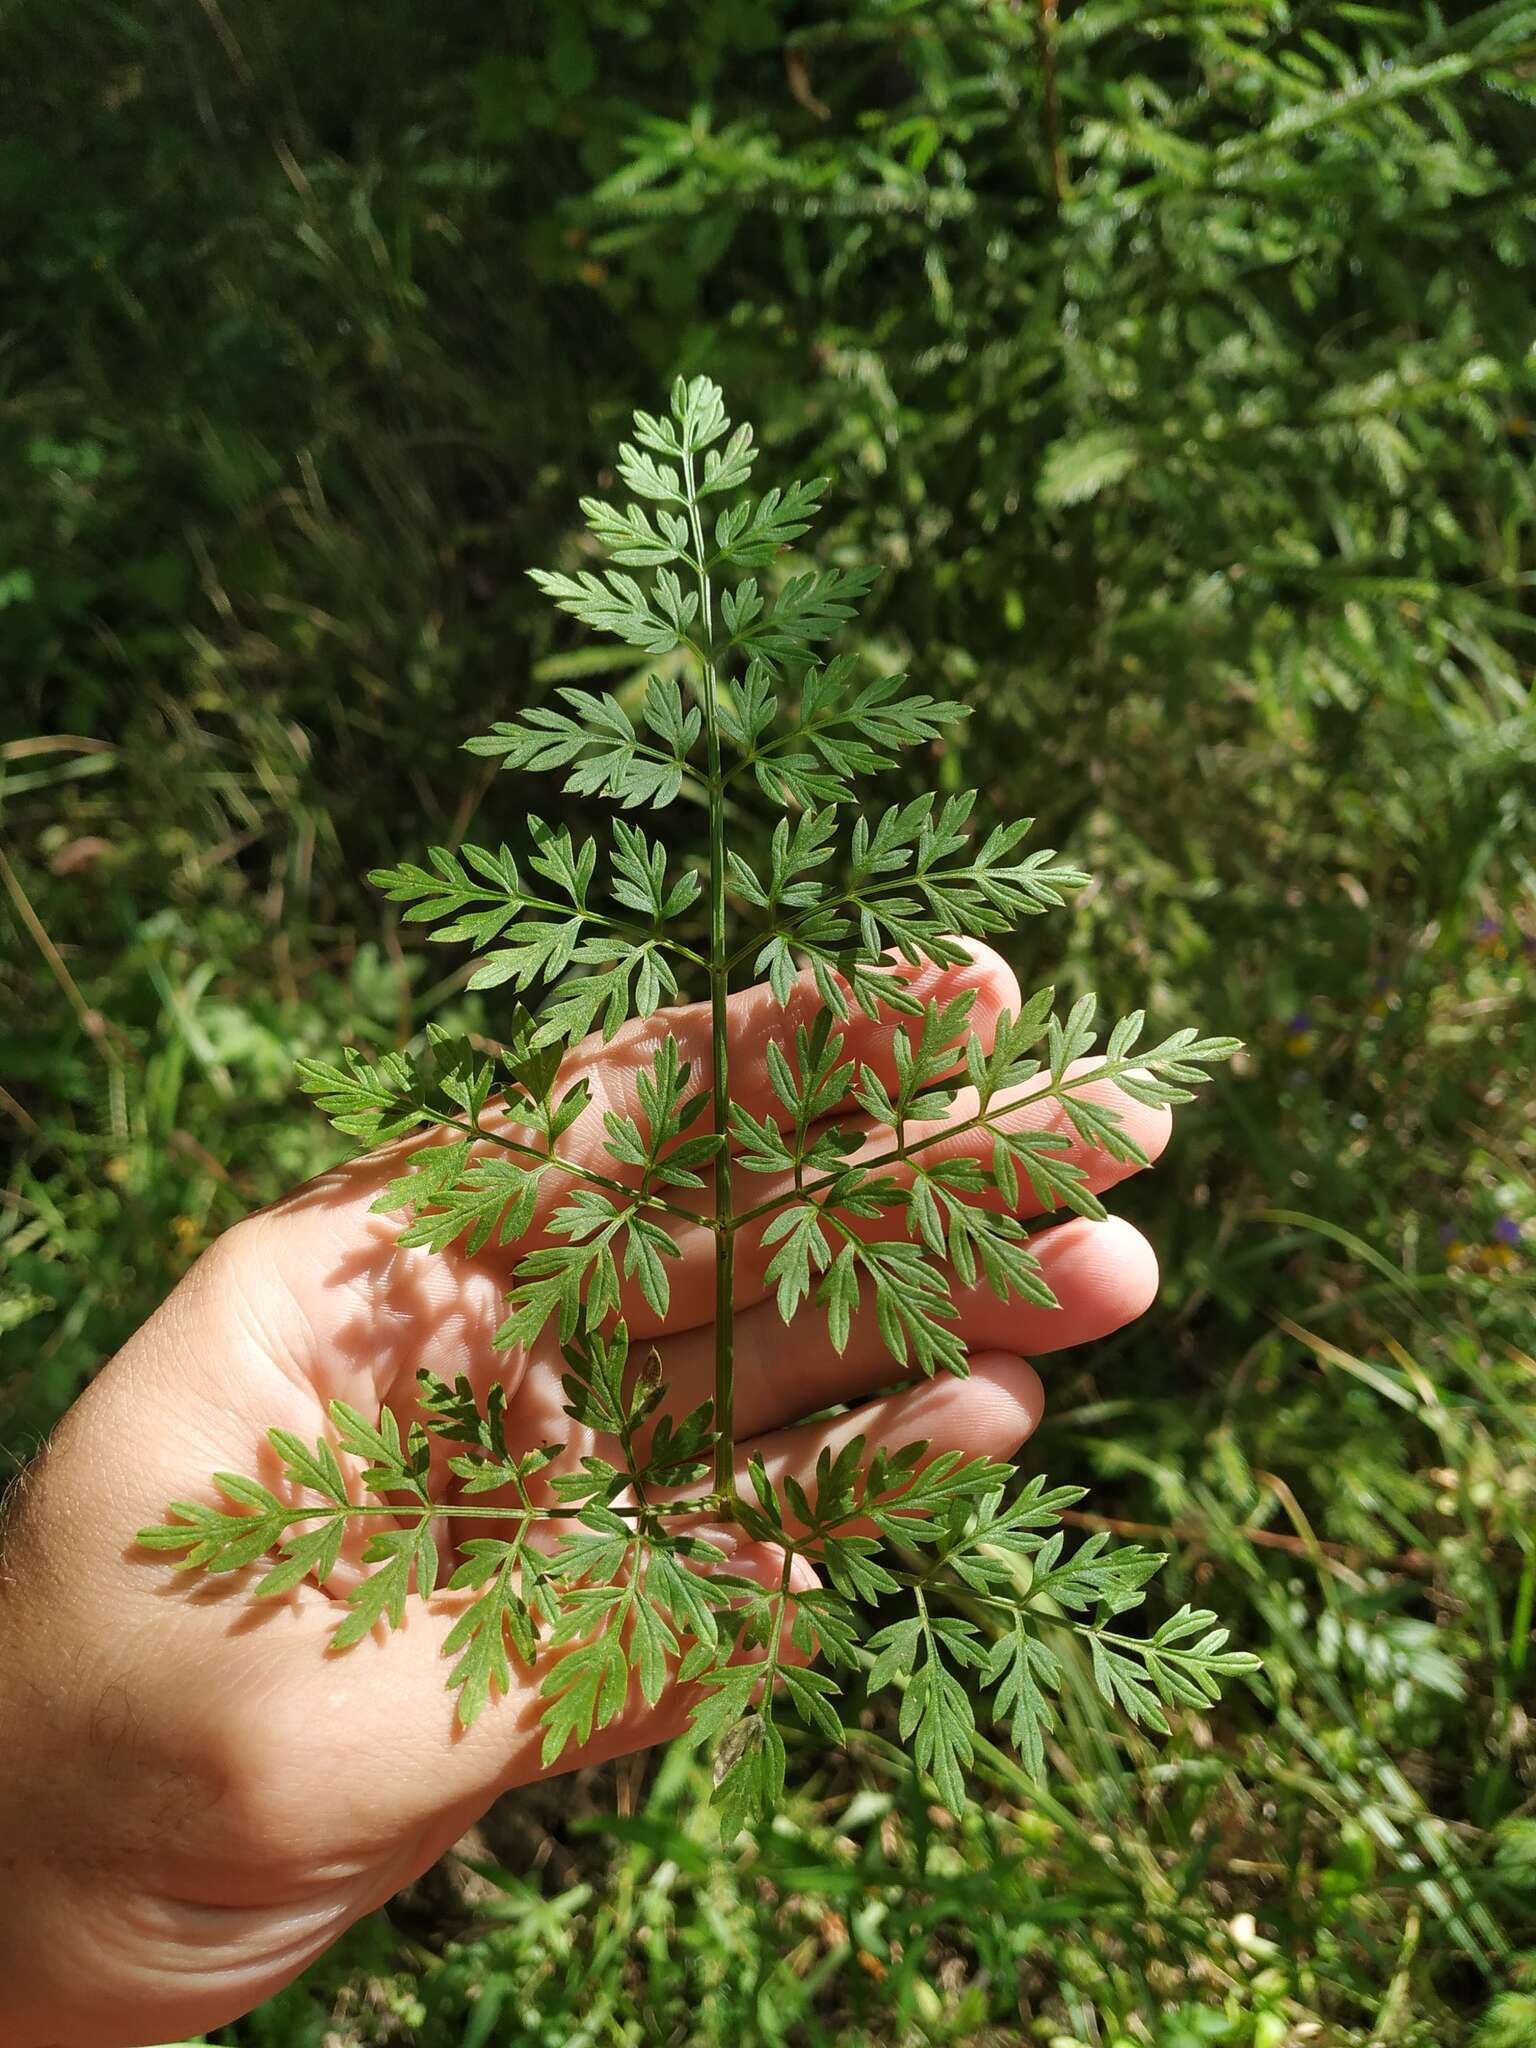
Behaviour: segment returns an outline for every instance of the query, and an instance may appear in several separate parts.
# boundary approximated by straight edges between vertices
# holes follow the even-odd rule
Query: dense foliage
[[[594,675],[633,704],[636,681],[552,624],[521,569],[546,558],[631,406],[708,364],[756,417],[777,469],[833,476],[834,551],[883,563],[869,618],[890,666],[973,710],[936,769],[1107,880],[1070,919],[1068,975],[1026,925],[1014,946],[1024,976],[1096,977],[1113,1007],[1219,1018],[1251,1051],[1127,1203],[1164,1255],[1164,1304],[1117,1343],[1051,1364],[1039,1466],[1092,1484],[1095,1513],[1177,1552],[1169,1598],[1216,1605],[1269,1664],[1268,1696],[1182,1725],[1170,1751],[1082,1722],[1047,1794],[996,1759],[993,1793],[953,1829],[935,1822],[878,1720],[751,1851],[720,1856],[673,1764],[590,1788],[591,1819],[531,1803],[497,1819],[475,1852],[235,2039],[627,2040],[1056,2041],[1518,2043],[1536,2030],[1531,1801],[1533,1020],[1530,359],[1536,9],[1222,4],[590,0],[497,18],[464,0],[348,11],[253,0],[125,9],[83,0],[64,29],[36,4],[8,20],[10,75],[28,87],[0,149],[5,294],[0,419],[13,485],[0,518],[1,1085],[13,1153],[2,1212],[5,1440],[23,1451],[214,1232],[329,1156],[291,1082],[291,1058],[485,1024],[484,1000],[354,880],[400,843],[514,838],[527,807],[493,771],[465,797],[459,742]]]

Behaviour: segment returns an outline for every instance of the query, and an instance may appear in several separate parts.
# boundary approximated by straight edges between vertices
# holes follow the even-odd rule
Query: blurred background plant
[[[1208,1599],[1269,1662],[1270,1684],[1152,1749],[1083,1713],[1042,1788],[995,1755],[960,1826],[932,1811],[881,1721],[835,1757],[805,1742],[809,1792],[761,1837],[721,1848],[680,1752],[507,1803],[453,1858],[271,2007],[220,2037],[237,2044],[1048,2043],[1064,2048],[1536,2042],[1536,1793],[1530,1637],[1535,1590],[1536,716],[1532,710],[1536,8],[1122,0],[564,0],[557,9],[380,0],[367,12],[289,0],[78,0],[67,17],[22,0],[4,18],[10,116],[0,150],[0,922],[1,1446],[20,1458],[215,1233],[334,1154],[289,1080],[293,1056],[401,1043],[433,1016],[495,1031],[452,956],[421,949],[359,878],[397,845],[518,832],[522,799],[456,751],[468,733],[594,668],[521,575],[548,554],[627,412],[681,371],[716,374],[787,469],[831,472],[834,541],[883,561],[870,655],[962,696],[977,714],[926,776],[972,783],[1103,879],[1066,928],[1017,936],[1022,972],[1243,1035],[1250,1051],[1125,1204],[1163,1254],[1161,1305],[1115,1343],[1048,1363],[1051,1413],[1027,1460],[1093,1487],[1090,1516],[1175,1545],[1166,1597]]]

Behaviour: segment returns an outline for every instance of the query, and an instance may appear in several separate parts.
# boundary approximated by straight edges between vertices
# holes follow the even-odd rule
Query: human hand
[[[0,1725],[9,1767],[0,1798],[0,2010],[12,2048],[112,2048],[179,2037],[225,2022],[281,1988],[347,1927],[421,1873],[504,1789],[539,1777],[539,1669],[467,1731],[456,1727],[441,1648],[465,1596],[438,1594],[393,1635],[327,1651],[346,1575],[253,1605],[244,1575],[187,1584],[134,1545],[134,1532],[176,1498],[201,1493],[209,1470],[265,1471],[268,1426],[311,1440],[326,1433],[331,1400],[414,1415],[417,1371],[507,1385],[512,1443],[567,1443],[558,1471],[597,1446],[565,1418],[553,1330],[525,1351],[492,1351],[506,1280],[528,1242],[469,1258],[405,1250],[371,1203],[401,1168],[398,1145],[328,1173],[221,1238],[76,1404],[32,1475],[8,1532],[0,1594]],[[1043,1395],[1026,1357],[1106,1335],[1149,1305],[1157,1277],[1150,1246],[1116,1219],[1049,1227],[1032,1241],[1061,1306],[1048,1311],[955,1285],[972,1374],[882,1396],[839,1421],[802,1418],[871,1396],[899,1376],[867,1315],[839,1357],[817,1312],[783,1327],[762,1279],[770,1250],[743,1230],[736,1261],[737,1460],[760,1452],[773,1476],[810,1480],[820,1451],[852,1436],[1006,1458],[1038,1422]],[[684,1230],[664,1322],[636,1296],[624,1302],[633,1335],[656,1344],[672,1410],[680,1414],[710,1395],[714,1272],[712,1235]],[[587,1076],[593,1101],[562,1149],[598,1164],[604,1109],[629,1110],[660,1030],[671,1030],[697,1071],[707,1071],[708,1011],[696,1006],[626,1027],[606,1049],[591,1041],[568,1056],[565,1079]],[[758,1115],[773,1114],[764,1050],[816,1007],[807,983],[785,1015],[762,988],[732,998],[733,1092]],[[997,956],[979,948],[970,965],[912,977],[923,999],[977,990],[971,1026],[984,1043],[1019,991]],[[651,1709],[635,1691],[623,1716],[560,1768],[639,1748],[681,1732],[692,1702],[675,1686]],[[1151,1157],[1167,1142],[1168,1113],[1139,1106],[1106,1082],[1100,1089]],[[892,1025],[854,1016],[847,1050],[890,1078]],[[732,1573],[776,1583],[782,1560],[768,1545],[740,1544],[728,1562]],[[1073,1137],[1073,1153],[1100,1192],[1131,1171]],[[1024,1102],[1020,1119],[1072,1133],[1054,1104]],[[975,1132],[953,1140],[957,1152],[991,1143]]]

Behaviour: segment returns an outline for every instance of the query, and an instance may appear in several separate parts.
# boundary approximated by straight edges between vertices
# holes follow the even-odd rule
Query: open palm
[[[331,1400],[413,1416],[419,1371],[506,1387],[512,1446],[565,1445],[543,1482],[604,1447],[568,1419],[553,1330],[524,1350],[493,1351],[508,1279],[530,1240],[469,1257],[401,1249],[397,1224],[371,1207],[401,1165],[398,1146],[340,1167],[227,1234],[96,1382],[59,1431],[16,1537],[39,1602],[90,1645],[88,1685],[39,1702],[78,1790],[82,1768],[100,1776],[98,1811],[111,1817],[111,1854],[81,1857],[71,1904],[103,1933],[100,1969],[71,1990],[82,2042],[124,2038],[107,2019],[131,2010],[146,2041],[220,2024],[290,1980],[347,1926],[418,1875],[506,1788],[539,1777],[539,1670],[515,1672],[512,1694],[467,1731],[456,1726],[441,1652],[466,1596],[443,1593],[415,1607],[401,1630],[328,1652],[348,1571],[269,1603],[251,1603],[243,1575],[188,1584],[134,1550],[133,1530],[204,1486],[208,1470],[259,1471],[272,1424],[309,1441],[324,1433]],[[763,1274],[771,1251],[749,1227],[737,1242],[735,1327],[737,1460],[760,1454],[773,1477],[809,1481],[822,1450],[860,1432],[874,1442],[1008,1457],[1036,1426],[1043,1393],[1026,1357],[1103,1336],[1146,1308],[1157,1280],[1151,1247],[1126,1223],[1072,1220],[1032,1240],[1060,1307],[1045,1310],[954,1283],[971,1375],[881,1393],[899,1376],[871,1315],[859,1314],[839,1356],[817,1311],[782,1324]],[[714,1243],[708,1228],[683,1226],[664,1318],[635,1294],[623,1304],[632,1332],[654,1346],[670,1411],[680,1415],[710,1396],[713,1369]],[[561,1145],[573,1160],[616,1171],[601,1147],[603,1110],[628,1112],[662,1034],[704,1071],[709,1015],[701,1006],[662,1014],[568,1055],[565,1078],[586,1077],[592,1103]],[[784,1014],[765,989],[731,1002],[733,1092],[758,1117],[776,1113],[765,1053],[815,1006],[808,982]],[[681,1731],[691,1700],[676,1684],[650,1707],[635,1689],[622,1715],[560,1768],[639,1748]],[[999,1012],[1019,1007],[1013,976],[981,948],[967,965],[916,975],[923,999],[976,990],[971,1026],[985,1044]],[[735,1575],[777,1581],[781,1555],[714,1529]],[[1103,1085],[1149,1157],[1165,1144],[1169,1118]],[[888,1073],[893,1023],[850,1024],[848,1052]],[[1079,1160],[1100,1191],[1132,1170],[1084,1146]],[[1023,1098],[1014,1115],[1050,1126],[1057,1108]],[[986,1133],[964,1133],[954,1148],[990,1146]],[[867,1229],[891,1235],[903,1222],[889,1213]]]

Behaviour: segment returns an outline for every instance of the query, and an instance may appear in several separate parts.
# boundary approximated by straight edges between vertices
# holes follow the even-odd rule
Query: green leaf
[[[644,1403],[638,1378],[632,1392],[626,1392],[630,1351],[628,1327],[621,1319],[608,1332],[593,1326],[579,1332],[565,1345],[565,1358],[570,1370],[561,1382],[567,1397],[567,1413],[578,1423],[604,1436],[623,1436],[629,1421],[641,1419]]]
[[[1145,1681],[1144,1673],[1133,1658],[1110,1646],[1099,1633],[1090,1633],[1088,1639],[1094,1681],[1101,1695],[1110,1706],[1118,1706],[1137,1724],[1146,1726],[1159,1734],[1168,1735],[1169,1727],[1155,1694]]]
[[[295,1064],[300,1086],[313,1097],[337,1130],[374,1144],[388,1142],[430,1121],[431,1084],[421,1067],[404,1053],[388,1053],[371,1065],[352,1047],[343,1051],[344,1067],[304,1058]]]
[[[966,1687],[945,1664],[944,1652],[973,1663],[976,1653],[963,1650],[966,1638],[955,1632],[969,1625],[951,1622],[943,1636],[931,1623],[920,1624],[925,1654],[912,1671],[901,1700],[898,1727],[903,1742],[910,1743],[915,1768],[931,1776],[949,1811],[959,1816],[966,1809],[965,1774],[974,1757],[975,1716]]]
[[[1064,1205],[1093,1220],[1102,1220],[1107,1212],[1090,1186],[1086,1170],[1073,1161],[1059,1156],[1070,1148],[1071,1141],[1064,1133],[994,1129],[994,1141],[997,1149],[1021,1168],[1041,1209],[1047,1211]]]
[[[630,1215],[625,1234],[623,1268],[626,1277],[636,1277],[646,1303],[659,1318],[665,1317],[670,1302],[670,1283],[663,1261],[679,1259],[682,1252],[671,1234],[662,1224],[641,1212]]]
[[[679,992],[675,973],[656,940],[649,940],[615,957],[614,943],[601,939],[576,948],[575,964],[592,969],[579,979],[565,984],[563,991],[542,1009],[533,1042],[536,1047],[573,1044],[599,1027],[605,1041],[612,1038],[630,1015],[649,1016],[665,997],[674,997]]]
[[[457,1657],[446,1683],[458,1693],[457,1718],[468,1729],[492,1699],[509,1691],[511,1680],[509,1641],[524,1665],[532,1665],[536,1645],[533,1622],[516,1583],[521,1544],[486,1538],[472,1538],[464,1545],[465,1557],[450,1581],[450,1590],[480,1589],[478,1598],[460,1614],[444,1643],[444,1655]]]
[[[1047,450],[1037,487],[1038,502],[1049,509],[1062,508],[1086,501],[1126,478],[1141,459],[1135,442],[1123,429],[1104,428],[1056,442]]]
[[[809,807],[852,800],[856,779],[893,767],[897,750],[937,740],[946,727],[968,716],[968,706],[942,703],[925,694],[905,690],[906,677],[895,673],[855,685],[855,658],[844,656],[805,672],[796,726],[779,739],[759,747],[753,758],[754,774],[771,801]]]
[[[1053,1084],[1060,1084],[1067,1068],[1071,1063],[1086,1056],[1093,1048],[1096,1038],[1093,1026],[1097,1007],[1097,996],[1088,992],[1076,1002],[1064,1023],[1052,1018],[1048,1032],[1050,1074]]]
[[[786,544],[804,534],[819,507],[829,479],[821,477],[768,490],[756,504],[741,503],[716,517],[712,563],[726,560],[738,567],[766,567]]]
[[[272,1510],[255,1514],[231,1514],[204,1503],[173,1502],[168,1511],[174,1520],[138,1530],[135,1541],[143,1548],[162,1553],[181,1553],[172,1559],[176,1569],[229,1573],[250,1566],[282,1540],[289,1516],[274,1503]]]
[[[500,757],[505,768],[522,774],[564,770],[563,789],[574,796],[604,796],[628,808],[646,805],[661,808],[674,801],[681,789],[688,756],[703,724],[698,710],[679,715],[659,748],[642,739],[618,699],[564,687],[555,694],[572,709],[565,713],[544,705],[526,710],[517,722],[498,721],[489,734],[466,743],[468,750],[486,757]],[[666,687],[653,679],[650,688],[665,702]]]
[[[884,1596],[897,1590],[898,1582],[878,1560],[879,1544],[874,1538],[856,1536],[826,1537],[820,1547],[819,1557],[833,1586],[848,1598],[872,1605]]]
[[[914,1616],[887,1625],[870,1636],[867,1647],[875,1654],[875,1660],[867,1675],[866,1683],[869,1691],[874,1692],[887,1688],[901,1678],[909,1677],[916,1667],[923,1631],[922,1618]]]
[[[1026,1618],[1017,1615],[1010,1630],[993,1645],[983,1672],[988,1683],[997,1683],[996,1708],[998,1715],[1008,1717],[1010,1738],[1027,1773],[1038,1780],[1045,1774],[1045,1738],[1055,1725],[1055,1713],[1050,1697],[1062,1684],[1062,1668],[1053,1654],[1031,1631]]]
[[[948,1325],[957,1314],[943,1270],[919,1244],[899,1241],[858,1241],[848,1244],[816,1294],[827,1315],[834,1346],[840,1350],[848,1335],[848,1319],[858,1295],[851,1276],[856,1271],[871,1284],[874,1311],[881,1335],[894,1361],[904,1366],[911,1360],[929,1377],[941,1368],[963,1378],[969,1371],[964,1341]]]
[[[263,1575],[254,1590],[257,1598],[277,1597],[292,1590],[305,1581],[313,1580],[316,1585],[323,1586],[338,1564],[346,1532],[345,1519],[333,1516],[315,1529],[286,1538],[282,1545],[282,1560]]]
[[[623,566],[655,566],[668,564],[686,555],[689,539],[687,521],[678,515],[664,511],[658,512],[653,519],[642,506],[618,507],[587,496],[579,502],[589,530],[617,563]]]
[[[1040,1550],[1031,1586],[1031,1598],[1048,1598],[1064,1609],[1077,1610],[1105,1602],[1117,1613],[1141,1602],[1141,1590],[1166,1561],[1165,1555],[1132,1543],[1110,1548],[1108,1535],[1100,1531],[1086,1539],[1062,1564],[1055,1561],[1062,1541],[1058,1536]]]
[[[320,1493],[328,1501],[343,1508],[350,1502],[347,1487],[333,1447],[322,1438],[311,1449],[291,1433],[278,1428],[268,1430],[268,1439],[283,1461],[284,1476],[293,1485]]]
[[[430,869],[410,863],[371,871],[369,879],[390,901],[407,905],[403,918],[410,924],[449,919],[432,937],[440,943],[466,943],[483,950],[527,907],[548,907],[543,896],[524,887],[514,856],[504,844],[496,851],[468,845],[456,852],[440,846],[429,850]]]
[[[690,1734],[696,1741],[710,1743],[718,1741],[744,1717],[761,1675],[747,1665],[718,1666],[700,1675],[702,1697],[693,1709],[690,1718]]]
[[[653,655],[668,653],[686,637],[697,609],[697,598],[676,593],[676,603],[666,603],[667,592],[658,591],[655,605],[633,577],[616,569],[603,572],[582,571],[576,576],[530,569],[529,576],[560,608],[596,630],[607,632]]]
[[[541,1760],[545,1769],[556,1763],[569,1744],[584,1745],[595,1732],[612,1724],[624,1709],[629,1690],[630,1666],[621,1629],[611,1621],[588,1641],[563,1653],[541,1686],[543,1738]]]
[[[471,1258],[493,1241],[502,1247],[525,1236],[534,1217],[540,1181],[547,1168],[522,1166],[507,1158],[495,1156],[472,1161],[447,1188],[430,1187],[420,1194],[406,1194],[416,1217],[397,1239],[403,1247],[426,1246],[437,1253],[463,1238],[462,1252]],[[391,1208],[402,1205],[392,1198],[407,1182],[393,1182],[386,1198]]]
[[[829,1702],[839,1696],[840,1688],[825,1671],[783,1663],[778,1670],[778,1678],[784,1692],[806,1723],[833,1743],[840,1746],[845,1738],[842,1722]]]
[[[856,613],[856,600],[865,595],[879,573],[871,566],[845,569],[808,570],[789,579],[766,609],[759,597],[754,579],[748,578],[722,601],[721,611],[734,646],[746,649],[771,669],[802,653],[808,644],[826,639]]]
[[[820,1206],[811,1201],[783,1209],[764,1227],[763,1244],[778,1246],[766,1269],[766,1280],[774,1287],[777,1307],[783,1322],[790,1322],[810,1290],[812,1270],[825,1273],[831,1259],[831,1247],[823,1224]]]
[[[376,1567],[347,1593],[348,1614],[331,1635],[332,1648],[340,1649],[352,1646],[381,1624],[393,1630],[403,1625],[413,1574],[422,1593],[430,1593],[429,1573],[435,1569],[436,1551],[432,1542],[430,1518],[423,1516],[417,1525],[382,1531],[371,1539],[363,1553],[364,1563]],[[429,1552],[433,1564],[425,1564]]]
[[[930,794],[855,821],[848,844],[846,881],[840,898],[826,895],[796,916],[778,919],[781,938],[765,946],[756,960],[759,973],[769,970],[773,946],[788,940],[810,956],[823,999],[841,1016],[847,1005],[823,970],[835,967],[854,987],[855,996],[873,1017],[884,1006],[919,1014],[923,1005],[893,982],[885,955],[892,948],[911,963],[963,964],[970,956],[953,935],[962,931],[980,936],[1009,930],[1020,916],[1041,913],[1064,902],[1062,890],[1084,886],[1087,875],[1057,863],[1053,849],[1041,849],[1020,860],[1012,857],[1030,821],[998,827],[976,848],[967,833],[975,793],[938,800]]]
[[[713,1791],[723,1840],[730,1841],[749,1825],[768,1818],[779,1809],[783,1796],[786,1758],[782,1737],[771,1718],[762,1712],[747,1714],[738,1722],[727,1750],[728,1761]]]

